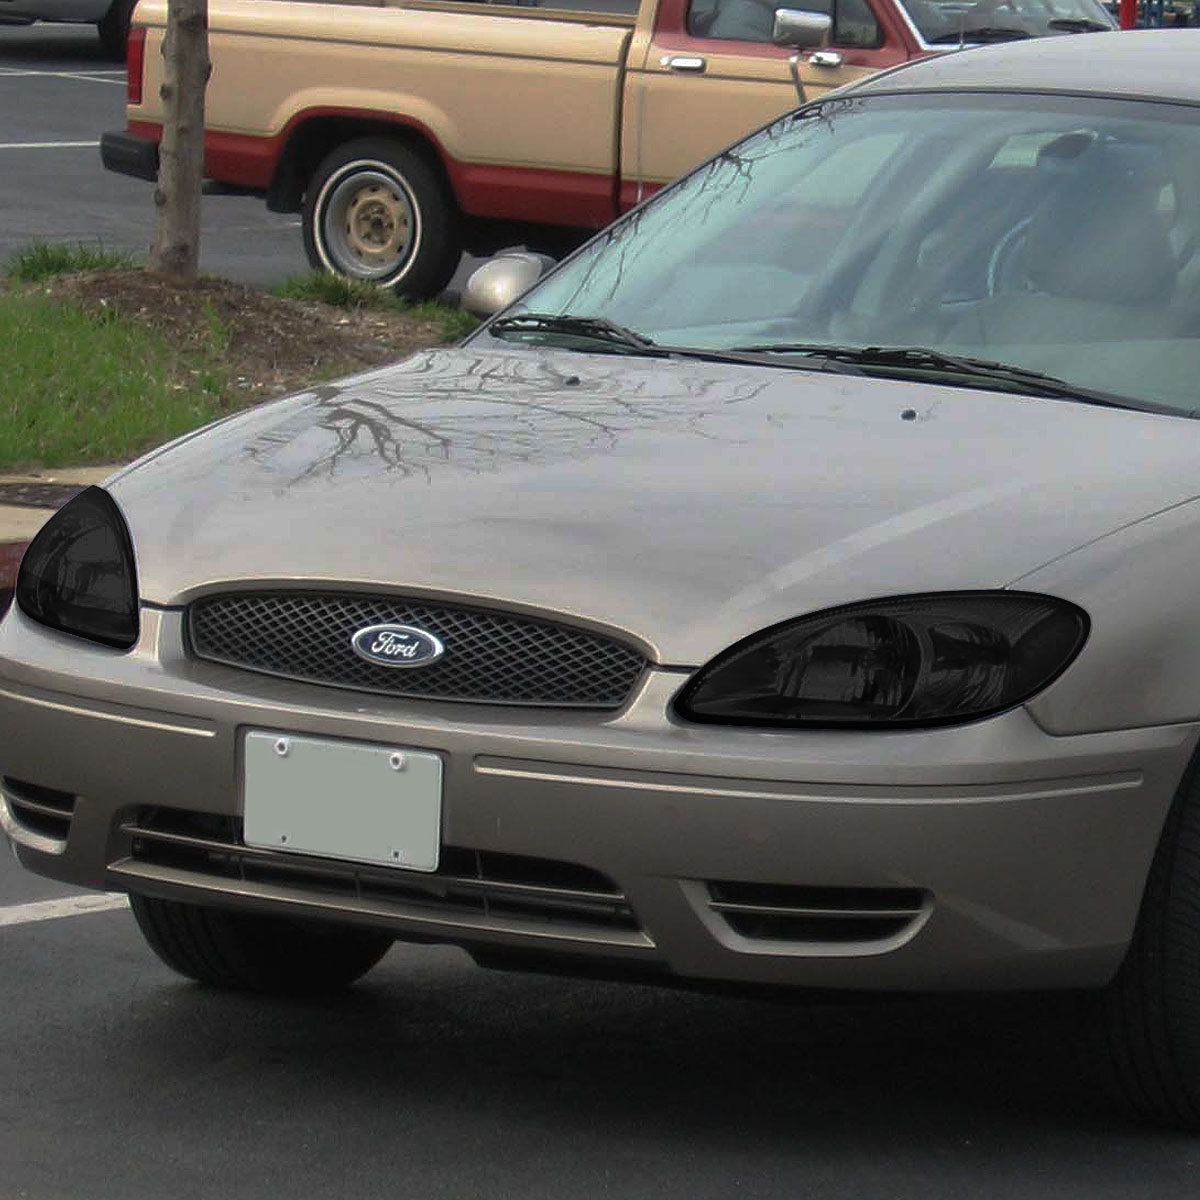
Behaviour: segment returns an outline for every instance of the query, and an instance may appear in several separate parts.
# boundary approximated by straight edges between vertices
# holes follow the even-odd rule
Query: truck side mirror
[[[462,294],[461,306],[474,315],[487,318],[509,306],[538,281],[554,263],[553,259],[543,254],[521,251],[510,251],[493,257],[476,269],[469,277]]]
[[[833,20],[828,14],[787,8],[775,9],[772,36],[773,44],[801,49],[818,48],[827,44],[832,36]]]

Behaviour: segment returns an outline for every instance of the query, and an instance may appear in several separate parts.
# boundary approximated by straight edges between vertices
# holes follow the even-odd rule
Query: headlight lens
[[[820,727],[911,726],[943,724],[977,719],[1019,704],[1047,686],[1078,654],[1088,633],[1088,620],[1082,610],[1060,599],[1027,593],[987,592],[906,597],[855,605],[819,613],[766,630],[730,648],[698,672],[678,696],[675,710],[687,720],[735,724]]]
[[[21,610],[31,619],[55,629],[115,647],[130,648],[138,638],[137,584],[132,543],[125,521],[107,491],[91,486],[67,503],[36,535],[22,561],[16,582],[16,600]]]

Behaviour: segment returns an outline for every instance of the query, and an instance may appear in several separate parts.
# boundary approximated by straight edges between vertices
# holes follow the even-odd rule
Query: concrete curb
[[[15,542],[27,543],[56,510],[54,507],[13,506],[0,504],[0,544]]]
[[[0,473],[0,484],[11,483],[34,483],[77,484],[82,487],[99,484],[122,468],[123,464],[108,464],[94,467],[77,467],[51,468],[21,473]]]
[[[59,468],[23,473],[0,473],[0,545],[13,542],[28,543],[60,504],[51,502],[42,507],[29,503],[4,503],[5,485],[73,485],[81,488],[98,484],[122,468],[119,463],[93,467]]]

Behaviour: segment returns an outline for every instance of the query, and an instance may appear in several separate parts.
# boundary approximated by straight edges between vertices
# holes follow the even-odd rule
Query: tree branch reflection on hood
[[[714,428],[711,420],[729,406],[757,396],[766,384],[759,379],[731,380],[728,368],[721,368],[720,387],[711,364],[680,364],[668,372],[655,364],[620,359],[620,366],[597,365],[597,356],[570,356],[536,352],[473,353],[462,351],[430,351],[348,385],[322,385],[292,400],[282,422],[251,440],[243,453],[261,466],[284,476],[287,487],[318,477],[353,476],[385,470],[404,477],[425,476],[447,468],[471,472],[493,471],[508,463],[559,460],[605,452],[631,431],[670,426],[697,436],[730,440],[730,431]]]

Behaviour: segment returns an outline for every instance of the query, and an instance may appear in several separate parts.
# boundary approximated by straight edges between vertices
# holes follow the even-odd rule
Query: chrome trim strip
[[[544,943],[558,943],[564,946],[600,946],[637,955],[656,949],[653,940],[643,931],[543,929],[532,923],[477,917],[470,914],[440,915],[422,907],[406,907],[401,903],[380,903],[368,899],[324,898],[282,886],[226,879],[169,867],[141,863],[129,858],[121,858],[108,865],[108,876],[133,892],[144,890],[138,884],[161,887],[164,894],[173,893],[183,896],[201,895],[209,899],[237,897],[246,901],[269,901],[316,913],[343,917],[356,915],[380,919],[392,925],[410,926],[415,933],[427,928],[452,935],[447,940],[468,940],[472,934],[516,936]]]
[[[54,838],[32,832],[17,820],[10,809],[8,795],[0,790],[0,831],[13,843],[41,853],[53,855],[62,855],[67,847],[67,840]]]
[[[437,897],[451,888],[481,892],[490,891],[533,900],[560,900],[566,904],[577,902],[609,907],[629,907],[629,901],[624,894],[536,884],[528,884],[453,874],[416,873],[399,870],[391,876],[384,870],[363,868],[339,859],[324,860],[313,856],[288,857],[236,843],[160,830],[126,821],[119,826],[121,833],[135,839],[183,847],[243,861],[248,864],[288,871],[310,872],[316,878],[333,876],[367,883],[394,881]]]
[[[925,906],[890,909],[882,908],[850,908],[842,909],[795,906],[764,905],[745,903],[718,902],[710,900],[709,906],[713,911],[734,915],[795,917],[837,921],[841,920],[892,919],[903,921],[915,919],[925,910]]]
[[[680,880],[680,887],[698,917],[712,936],[726,949],[751,956],[802,959],[846,959],[872,957],[892,952],[912,941],[928,922],[934,911],[933,897],[927,893],[922,908],[915,913],[898,918],[906,922],[901,928],[881,938],[847,942],[818,940],[800,941],[771,938],[754,938],[738,933],[728,921],[725,914],[713,908],[706,884],[693,880]]]
[[[74,716],[79,716],[102,720],[133,727],[144,728],[188,736],[210,739],[218,736],[215,727],[190,726],[105,712],[101,710],[63,702],[46,700],[0,687],[0,698],[44,708]]]
[[[843,795],[777,788],[757,789],[682,782],[695,776],[662,777],[661,781],[623,777],[615,772],[542,763],[522,765],[518,761],[482,756],[475,758],[474,771],[480,775],[588,787],[698,795],[744,800],[778,800],[809,803],[905,805],[977,804],[1059,798],[1084,794],[1129,791],[1143,786],[1143,772],[1137,771],[1064,780],[1028,781],[1010,785],[978,785],[969,792],[950,788],[904,794],[904,787],[879,787],[879,795],[861,794]]]

